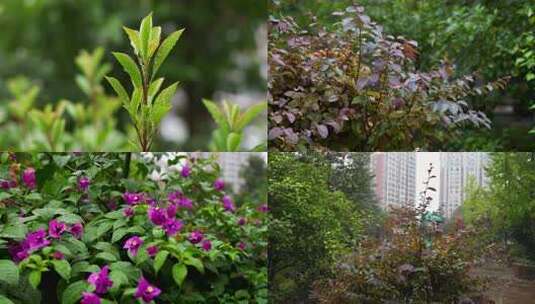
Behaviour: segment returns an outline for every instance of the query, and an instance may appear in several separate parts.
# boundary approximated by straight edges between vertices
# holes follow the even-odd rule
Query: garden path
[[[497,304],[524,304],[535,303],[535,281],[530,281],[519,279],[515,277],[511,268],[507,266],[494,264],[495,265],[488,265],[481,268],[476,271],[481,275],[487,277],[491,280],[490,286],[486,296],[491,299]]]

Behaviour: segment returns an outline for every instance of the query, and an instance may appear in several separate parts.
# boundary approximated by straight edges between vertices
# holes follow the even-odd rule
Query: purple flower
[[[180,199],[181,199],[183,195],[180,191],[176,191],[168,194],[168,199],[171,203],[178,204]]]
[[[22,179],[25,184],[28,188],[33,189],[36,187],[36,180],[35,169],[33,168],[28,168],[24,170],[22,177]]]
[[[192,232],[191,232],[188,238],[188,239],[191,243],[196,244],[202,241],[204,237],[203,233],[201,231],[197,230]]]
[[[81,176],[78,181],[78,185],[79,189],[83,191],[87,191],[89,187],[90,183],[90,181],[88,177],[84,176]]]
[[[257,209],[257,211],[264,213],[267,213],[269,210],[269,208],[267,204],[264,204],[260,205]]]
[[[159,251],[159,248],[155,245],[153,246],[151,246],[147,248],[147,252],[150,257],[154,257]]]
[[[87,281],[92,285],[95,287],[95,293],[100,294],[104,294],[112,287],[113,283],[114,282],[110,280],[109,275],[109,267],[107,266],[103,266],[99,272],[95,272],[90,275]]]
[[[226,211],[233,212],[237,209],[236,208],[230,196],[226,195],[222,197],[223,207],[225,210]]]
[[[17,263],[29,257],[27,242],[23,241],[22,243],[13,243],[8,245],[8,251],[11,256],[13,261]]]
[[[27,246],[26,248],[30,251],[38,250],[39,249],[47,246],[51,243],[50,241],[46,239],[46,230],[44,229],[39,229],[33,232],[32,232],[27,235],[23,246]]]
[[[187,165],[187,164],[183,166],[181,170],[181,176],[185,178],[189,177],[191,174],[192,169]]]
[[[239,242],[237,246],[240,250],[244,250],[246,248],[246,244],[243,242]]]
[[[168,218],[174,218],[176,216],[177,210],[177,205],[175,204],[169,204],[166,209],[166,214]]]
[[[52,254],[52,257],[57,260],[61,260],[64,259],[64,254],[62,252],[56,251]]]
[[[166,223],[163,226],[164,230],[165,230],[167,235],[170,236],[172,236],[182,229],[183,225],[182,221],[181,220],[173,219],[168,219]]]
[[[83,292],[82,295],[83,297],[80,303],[83,304],[101,304],[101,300],[99,296],[93,293],[89,292]]]
[[[218,191],[222,191],[224,189],[225,185],[224,181],[220,178],[219,178],[215,180],[213,184],[214,189]]]
[[[246,219],[244,217],[240,217],[237,223],[238,225],[242,226],[246,224]]]
[[[75,238],[79,239],[82,237],[84,230],[83,225],[80,223],[74,223],[70,228],[70,232]]]
[[[143,196],[141,193],[137,193],[125,192],[123,195],[123,199],[127,204],[132,205],[133,205],[137,204],[143,200]]]
[[[126,217],[132,217],[134,215],[134,211],[133,208],[129,207],[128,206],[125,210],[124,208],[123,215]]]
[[[134,236],[125,241],[123,248],[128,250],[133,256],[136,256],[139,249],[142,245],[144,241],[140,238],[138,236]]]
[[[5,190],[9,190],[11,187],[11,182],[8,180],[0,180],[0,188]]]
[[[134,295],[135,298],[142,298],[143,301],[147,303],[151,302],[152,300],[160,295],[161,291],[161,290],[156,287],[152,285],[143,277],[141,277],[138,283],[136,291]]]
[[[178,204],[179,207],[184,208],[190,209],[193,208],[192,202],[193,201],[186,197],[183,197],[179,199]]]
[[[203,240],[201,244],[201,247],[206,251],[210,251],[212,247],[211,241],[209,240]]]
[[[146,202],[147,202],[149,206],[153,206],[153,207],[157,206],[158,202],[153,198],[149,198],[151,197],[147,198],[146,197]]]
[[[65,223],[58,221],[55,219],[54,219],[49,222],[49,227],[48,232],[50,236],[50,237],[58,239],[61,237],[61,234],[66,231],[67,227]]]
[[[162,225],[166,222],[167,218],[165,211],[159,208],[154,207],[150,207],[148,211],[148,216],[152,223],[156,225]]]

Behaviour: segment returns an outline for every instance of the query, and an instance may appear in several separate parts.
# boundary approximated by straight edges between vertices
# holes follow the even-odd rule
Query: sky
[[[417,152],[416,155],[417,166],[416,179],[416,195],[417,201],[420,197],[419,195],[425,188],[424,183],[427,178],[427,171],[431,162],[434,168],[432,175],[436,175],[437,177],[431,180],[430,187],[437,189],[437,192],[430,192],[430,196],[434,198],[430,206],[430,210],[438,210],[439,205],[440,177],[440,152]]]

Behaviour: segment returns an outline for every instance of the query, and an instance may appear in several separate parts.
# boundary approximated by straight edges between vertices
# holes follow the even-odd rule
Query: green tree
[[[245,183],[240,189],[241,195],[246,196],[252,201],[255,201],[259,203],[263,203],[267,202],[267,165],[265,161],[261,156],[251,155],[248,159],[247,163],[244,165],[240,171],[240,176],[244,179]]]

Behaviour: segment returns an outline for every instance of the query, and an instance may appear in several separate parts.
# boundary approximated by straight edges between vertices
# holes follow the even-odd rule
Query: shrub
[[[447,234],[441,231],[441,227],[435,222],[429,221],[428,210],[430,199],[425,191],[422,196],[422,203],[416,207],[400,207],[392,209],[384,225],[384,235],[380,240],[369,239],[360,243],[354,254],[348,256],[336,264],[333,279],[326,279],[317,281],[313,297],[322,303],[458,303],[464,298],[482,287],[482,281],[469,275],[478,255],[472,237],[472,232],[459,227],[451,233]]]
[[[490,128],[490,122],[484,113],[473,110],[466,100],[471,95],[482,95],[505,86],[507,78],[485,85],[476,87],[476,78],[470,75],[453,79],[453,66],[445,60],[438,69],[427,72],[418,71],[415,61],[418,55],[417,42],[384,34],[382,28],[365,15],[362,7],[350,6],[345,11],[333,13],[342,19],[328,28],[319,26],[312,18],[310,26],[303,28],[297,25],[291,17],[271,18],[269,57],[270,78],[269,83],[269,140],[275,150],[294,150],[303,148],[363,151],[444,147],[452,139],[460,135],[462,127],[468,125]]]
[[[184,155],[76,154],[5,154],[1,154],[0,232],[0,302],[5,303],[90,303],[154,303],[154,299],[159,303],[266,303],[267,294],[266,241],[267,225],[266,206],[235,200],[225,192],[228,187],[219,177],[219,166],[211,159],[195,159]]]

